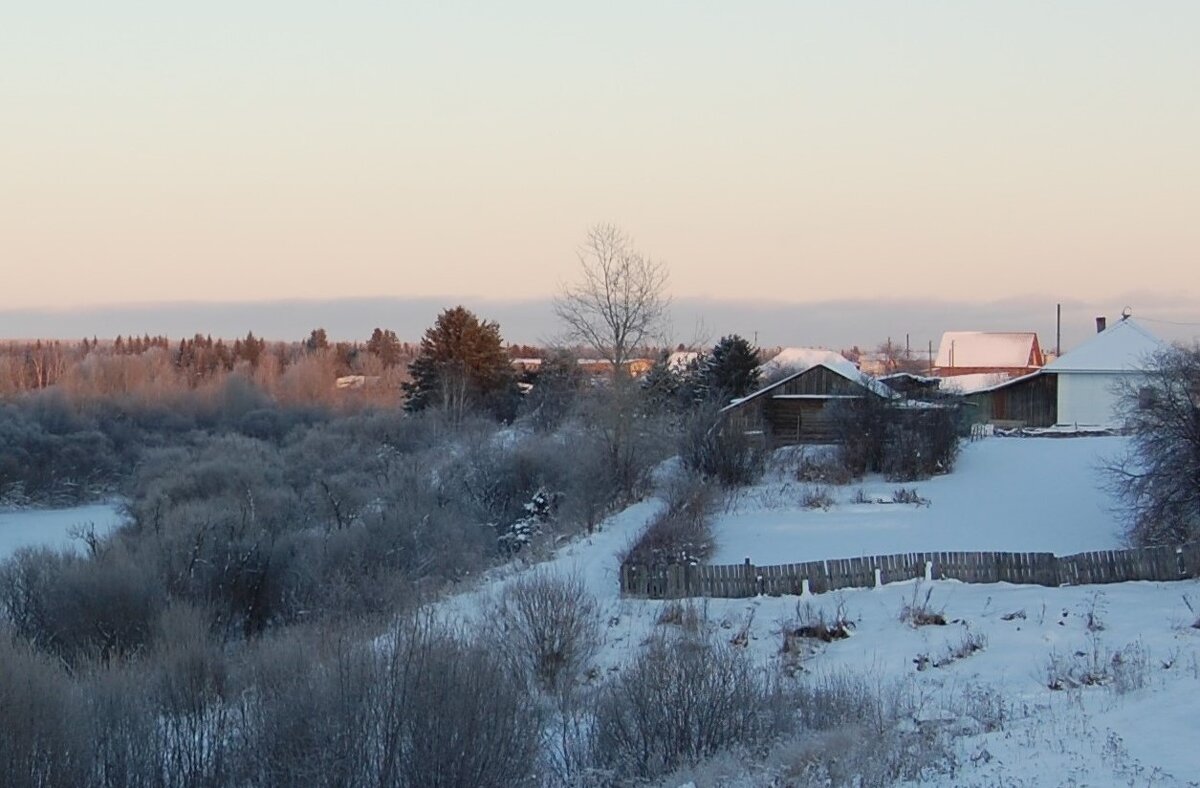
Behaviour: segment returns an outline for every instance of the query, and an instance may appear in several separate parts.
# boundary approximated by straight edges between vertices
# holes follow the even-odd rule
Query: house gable
[[[826,405],[833,401],[871,397],[891,399],[895,395],[886,387],[871,378],[851,379],[843,370],[822,364],[818,364],[783,379],[725,407],[721,412],[726,428],[760,436],[771,445],[829,442],[835,438],[831,414]]]
[[[953,331],[943,333],[934,367],[943,375],[975,374],[993,371],[1005,371],[1016,374],[1041,367],[1046,362],[1036,332],[969,332]]]

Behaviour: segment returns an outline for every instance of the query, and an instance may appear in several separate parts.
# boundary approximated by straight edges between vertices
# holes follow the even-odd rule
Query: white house
[[[1057,379],[1057,423],[1063,425],[1118,426],[1116,408],[1120,388],[1124,385],[1136,385],[1150,356],[1164,348],[1164,343],[1131,318],[1124,318],[1044,367],[1043,374],[1054,374]]]

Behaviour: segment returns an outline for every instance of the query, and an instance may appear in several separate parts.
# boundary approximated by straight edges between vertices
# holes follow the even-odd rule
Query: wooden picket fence
[[[1173,581],[1200,577],[1200,541],[1183,545],[1088,552],[1059,557],[1051,553],[973,552],[931,552],[874,556],[759,567],[751,564],[719,565],[662,564],[658,565],[622,564],[620,571],[620,587],[622,595],[655,599],[695,597],[741,598],[765,595],[820,593],[844,588],[865,587],[913,578],[953,579],[969,583],[1003,582],[1049,586],[1099,584],[1140,580]]]

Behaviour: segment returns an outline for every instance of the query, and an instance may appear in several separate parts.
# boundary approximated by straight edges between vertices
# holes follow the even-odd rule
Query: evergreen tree
[[[511,417],[516,405],[516,390],[514,374],[503,346],[498,324],[492,321],[481,321],[475,314],[461,306],[443,311],[423,336],[418,356],[409,367],[411,380],[402,385],[408,397],[406,410],[418,411],[431,407],[441,407],[458,419],[469,408],[482,406],[502,418]]]
[[[376,327],[366,345],[366,350],[380,359],[383,368],[387,369],[398,365],[402,355],[402,345],[393,329],[384,330]]]
[[[681,380],[676,370],[672,369],[669,361],[670,355],[664,351],[655,360],[654,364],[640,380],[642,387],[646,393],[648,403],[654,408],[665,411],[674,411],[682,404],[680,400]]]
[[[743,397],[759,388],[759,368],[758,351],[744,337],[734,334],[722,338],[707,355],[700,369],[700,375],[703,388],[707,395],[722,400]]]
[[[328,349],[329,344],[325,328],[316,328],[311,331],[309,337],[304,341],[304,345],[306,352],[311,353],[320,350]]]

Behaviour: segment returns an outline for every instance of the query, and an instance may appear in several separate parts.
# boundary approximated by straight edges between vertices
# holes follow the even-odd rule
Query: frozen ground
[[[828,509],[803,507],[803,498],[814,486],[779,477],[742,492],[734,505],[714,522],[716,551],[711,563],[741,563],[747,556],[756,566],[915,551],[956,551],[989,550],[1067,553],[1123,547],[1115,502],[1104,490],[1098,464],[1125,449],[1124,437],[1089,437],[1085,438],[992,438],[965,444],[954,473],[922,482],[900,484],[873,477],[860,484],[825,488],[837,502]],[[915,489],[929,504],[853,503],[857,497],[890,502],[898,488]]]
[[[805,677],[849,671],[881,686],[901,685],[921,701],[913,725],[948,725],[961,734],[954,742],[958,765],[953,773],[933,774],[919,784],[933,786],[1200,786],[1200,701],[1200,630],[1193,627],[1200,605],[1200,582],[1131,583],[1069,588],[914,581],[814,596],[692,601],[695,612],[717,637],[736,640],[763,669]],[[992,439],[969,445],[954,476],[919,485],[933,506],[907,511],[895,506],[800,513],[799,521],[781,517],[778,508],[742,509],[721,521],[721,533],[743,528],[736,554],[764,563],[938,547],[1068,551],[1117,546],[1116,523],[1089,470],[1100,456],[1121,448],[1119,439]],[[617,553],[630,543],[659,505],[651,500],[612,516],[596,534],[562,547],[543,569],[579,576],[600,600],[607,627],[600,669],[617,671],[635,657],[658,623],[666,602],[619,598]],[[830,618],[840,613],[854,625],[850,639],[815,645],[802,659],[780,653],[786,624],[817,614]],[[486,615],[490,601],[518,571],[510,567],[494,574],[476,591],[446,599],[440,608],[447,617],[467,620]],[[900,607],[929,595],[929,607],[943,613],[948,625],[915,627],[900,621]],[[968,640],[982,644],[983,649],[959,659],[946,658]],[[778,540],[760,553],[752,533]],[[1090,673],[1098,679],[1094,686],[1069,686]]]
[[[0,560],[7,558],[21,547],[42,546],[56,548],[79,547],[81,543],[70,535],[77,529],[92,527],[99,534],[107,533],[122,521],[117,505],[110,503],[102,503],[63,509],[48,509],[0,510]]]

